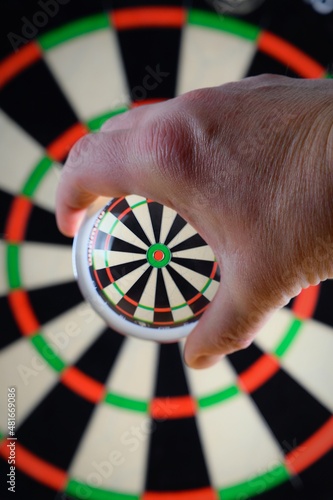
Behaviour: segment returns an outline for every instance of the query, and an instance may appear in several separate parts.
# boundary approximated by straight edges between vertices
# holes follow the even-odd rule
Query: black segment
[[[7,222],[8,215],[10,211],[11,207],[11,205],[15,197],[12,195],[0,189],[0,240],[4,238],[5,236],[5,230]]]
[[[89,347],[75,365],[77,368],[89,376],[102,383],[104,383],[110,372],[119,353],[125,339],[125,337],[110,329],[106,329],[96,340],[91,347]]]
[[[44,33],[80,17],[84,17],[101,11],[103,3],[97,0],[93,2],[90,0],[80,0],[79,7],[76,1],[65,1],[61,2],[50,0],[41,1],[39,0],[10,0],[0,2],[0,59],[18,50],[32,40]]]
[[[140,239],[148,246],[152,244],[147,236],[132,210],[131,210],[121,218],[121,223],[127,227]],[[123,199],[110,211],[114,216],[118,218],[124,212],[129,208],[127,201]]]
[[[125,198],[121,198],[116,202],[116,200],[113,200],[110,207],[109,206],[108,211],[112,214],[117,218],[124,212],[128,209],[130,208],[130,207],[126,199]],[[114,203],[117,203],[115,205],[113,208],[111,208]]]
[[[147,6],[151,6],[152,4],[151,0],[126,0],[126,7],[139,7],[147,5]],[[103,4],[108,5],[114,8],[115,9],[119,9],[124,8],[124,0],[103,0]],[[183,0],[158,0],[158,5],[163,5],[182,6],[183,2]]]
[[[147,260],[145,259],[141,259],[137,261],[128,262],[114,266],[110,266],[110,270],[115,281],[116,281],[126,275],[145,264],[147,264]]]
[[[179,214],[177,214],[170,229],[165,241],[161,241],[162,244],[168,245],[187,223]],[[170,248],[171,251],[174,248]]]
[[[70,283],[61,284],[34,290],[29,292],[29,298],[38,320],[42,325],[54,318],[62,314],[80,303],[83,299],[76,282],[68,282]]]
[[[25,236],[25,240],[44,243],[59,244],[68,246],[72,246],[72,239],[66,237],[58,230],[54,214],[38,206],[34,205],[31,212],[28,222]],[[47,258],[47,253],[45,257]]]
[[[328,280],[321,283],[320,287],[320,291],[318,303],[314,313],[313,318],[326,324],[333,327],[333,309],[332,305],[333,289],[333,280]]]
[[[186,418],[178,420],[152,421],[152,432],[148,460],[146,487],[147,491],[178,491],[209,487],[209,480],[204,457],[195,420],[194,418]]]
[[[130,316],[134,316],[134,314],[137,308],[137,306],[129,302],[123,297],[124,298],[121,298],[117,305],[124,311],[130,315]]]
[[[150,215],[156,243],[160,242],[160,234],[162,219],[163,210],[163,206],[158,203],[152,202],[148,204],[148,207]]]
[[[180,243],[169,249],[173,252],[181,251],[199,247],[206,246],[207,244],[202,238],[199,234],[194,234],[194,235]]]
[[[54,489],[52,489],[36,481],[22,472],[17,466],[15,470],[15,494],[7,489],[10,485],[5,482],[10,479],[6,476],[9,472],[9,464],[2,458],[0,458],[0,476],[2,480],[0,484],[0,496],[2,500],[10,500],[12,497],[16,500],[27,500],[33,491],[33,500],[66,500],[66,496],[62,497],[60,493],[57,495]]]
[[[181,30],[177,28],[151,28],[147,29],[135,29],[118,31],[118,36],[123,60],[127,77],[131,100],[135,102],[139,102],[147,99],[170,98],[174,97],[175,93],[176,82]]]
[[[173,257],[172,260],[174,262],[189,269],[207,277],[208,278],[210,277],[214,265],[214,261],[208,261],[196,259],[192,259]]]
[[[151,274],[153,268],[150,266],[143,274],[133,285],[127,292],[127,296],[134,301],[138,303],[139,303],[142,295],[144,291],[149,278]]]
[[[66,130],[79,121],[57,84],[45,63],[41,60],[28,68],[5,86],[0,93],[0,107],[17,123],[24,129],[35,139],[45,147],[46,147],[62,134]]]
[[[251,367],[251,365],[260,359],[263,354],[262,350],[254,343],[250,345],[247,349],[238,351],[232,354],[229,354],[228,357],[229,360],[238,374],[240,374],[244,371]]]
[[[167,269],[186,301],[189,301],[198,294],[199,290],[195,288],[174,269],[168,264]],[[209,304],[209,300],[202,294],[201,297],[189,304],[189,305],[194,315],[200,311]]]
[[[300,445],[322,426],[331,416],[331,413],[325,408],[299,384],[283,370],[281,369],[263,385],[251,394],[253,399],[257,405],[262,416],[267,422],[270,429],[276,437],[282,448],[288,452]]]
[[[94,405],[68,389],[62,384],[58,384],[49,394],[47,394],[37,408],[28,416],[19,429],[18,433],[18,437],[20,444],[39,457],[62,469],[67,470],[87,425],[94,408]],[[44,376],[41,371],[38,376]]]
[[[116,251],[145,254],[146,252],[147,251],[139,247],[116,237],[111,237],[109,244],[109,250]]]
[[[157,278],[155,296],[155,308],[169,308],[170,304],[163,276],[161,269],[157,269]],[[154,322],[173,322],[173,316],[171,311],[165,312],[160,312],[154,311]]]
[[[0,316],[1,320],[0,337],[0,349],[4,348],[9,344],[21,338],[21,333],[19,328],[12,314],[9,303],[7,297],[0,297]]]
[[[277,74],[295,78],[300,76],[291,69],[292,68],[287,67],[281,63],[265,54],[261,52],[257,52],[254,57],[250,66],[245,76],[256,76],[264,73]]]
[[[160,345],[159,361],[158,365],[157,378],[155,390],[155,397],[181,396],[189,394],[189,390],[180,353],[180,345],[176,343],[172,344],[164,344]]]
[[[91,265],[90,268],[89,267],[91,277],[94,282],[98,280],[96,280],[95,272],[102,287],[103,288],[107,287],[107,286],[111,284],[110,279],[105,268],[96,270],[95,271]],[[98,286],[100,286],[99,283]]]

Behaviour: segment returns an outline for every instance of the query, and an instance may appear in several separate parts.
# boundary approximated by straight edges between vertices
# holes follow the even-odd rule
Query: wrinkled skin
[[[99,195],[114,197],[133,193],[151,198],[174,209],[196,228],[214,251],[221,269],[221,285],[211,305],[187,339],[184,359],[190,367],[202,368],[212,365],[223,355],[248,346],[261,326],[276,309],[282,307],[303,288],[333,276],[333,83],[328,80],[302,80],[266,75],[218,87],[196,90],[166,102],[138,108],[113,118],[104,124],[101,132],[83,137],[72,149],[62,175],[57,195],[57,219],[60,230],[68,236],[75,233],[87,207]]]

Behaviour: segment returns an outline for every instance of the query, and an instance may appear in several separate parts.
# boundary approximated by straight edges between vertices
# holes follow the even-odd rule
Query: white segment
[[[144,491],[147,456],[150,436],[150,419],[146,414],[122,409],[106,404],[100,404],[96,409],[84,433],[69,470],[70,476],[82,482],[96,486],[98,480],[98,487],[103,489],[136,495],[140,491]]]
[[[8,387],[16,386],[16,395],[17,401],[16,412],[16,426],[20,426],[25,419],[43,399],[58,381],[58,375],[39,354],[28,339],[23,337],[0,351],[0,379],[3,392]],[[4,432],[7,428],[7,408],[5,404],[0,404],[0,429]],[[4,392],[1,400],[4,402]]]
[[[168,244],[168,247],[171,249],[175,246],[191,237],[197,233],[197,232],[191,225],[187,223],[176,235]]]
[[[142,295],[139,302],[143,305],[154,308],[155,306],[156,282],[157,284],[157,269],[153,268]],[[142,308],[140,308],[140,315],[141,317]]]
[[[161,268],[166,288],[167,294],[171,307],[176,306],[182,304],[186,301],[173,280],[170,275],[166,268]],[[189,306],[185,304],[185,306],[179,309],[173,310],[172,313],[174,321],[180,321],[185,318],[192,317],[193,313]]]
[[[149,247],[140,239],[129,229],[120,221],[119,221],[112,232],[112,236],[116,237],[122,240],[137,246],[145,250]],[[109,234],[110,231],[114,223],[118,219],[114,215],[109,212],[107,212],[103,218],[99,226],[99,230]]]
[[[6,294],[8,290],[7,275],[7,264],[6,260],[7,250],[7,246],[4,242],[0,240],[0,295],[2,295]]]
[[[226,389],[232,385],[237,385],[237,375],[226,357],[213,366],[204,370],[195,370],[185,367],[187,376],[191,390],[190,392],[197,398],[199,398],[211,395]]]
[[[175,211],[169,208],[170,207],[163,206],[163,210],[162,217],[160,233],[160,242],[163,244],[168,234],[176,216],[177,215]]]
[[[127,197],[126,195],[126,200],[129,206],[132,207],[137,204],[142,202],[146,200],[146,199],[141,196],[135,195],[128,195]]]
[[[183,31],[182,36],[182,44],[180,56],[179,73],[179,79],[177,85],[177,95],[182,94],[196,88],[202,88],[220,85],[225,83],[239,80],[245,76],[257,49],[254,43],[237,36],[213,29],[195,26],[187,25]]]
[[[146,260],[145,254],[141,253],[136,253],[112,251],[107,251],[99,249],[94,249],[93,253],[93,257],[94,265],[95,269],[103,269],[106,267],[119,265],[140,260]],[[105,253],[107,258],[107,262],[105,259]]]
[[[333,329],[312,319],[304,322],[295,340],[286,353],[280,360],[281,365],[302,385],[318,400],[333,413],[333,365],[332,361],[333,351]]]
[[[44,57],[60,86],[81,120],[85,121],[129,102],[129,96],[115,33],[110,29],[101,29],[70,40],[45,52]]]
[[[133,212],[143,230],[148,238],[152,244],[156,243],[152,225],[152,223],[151,218],[147,202],[135,208]]]
[[[147,261],[146,263],[140,266],[129,273],[123,276],[116,281],[117,285],[124,294],[128,293],[127,292],[133,285],[142,275],[147,269],[148,269],[149,265]]]
[[[188,259],[202,260],[209,261],[214,261],[215,258],[212,249],[207,245],[204,246],[173,252],[173,257]]]
[[[74,280],[72,265],[72,251],[70,246],[65,246],[28,242],[24,242],[20,248],[20,271],[23,287],[28,290],[41,287],[72,281]]]
[[[255,342],[260,348],[266,352],[273,352],[284,338],[295,317],[290,309],[284,308],[275,312],[265,325],[261,329],[256,337]]]
[[[140,399],[148,401],[152,398],[155,381],[155,375],[157,363],[157,350],[158,344],[156,343],[133,338],[128,338],[117,359],[114,367],[106,384],[108,391],[131,398]]]
[[[106,327],[105,323],[94,311],[88,303],[84,302],[56,317],[55,319],[47,323],[43,327],[43,336],[55,352],[68,364],[74,364],[79,357],[84,353],[103,331]]]
[[[171,261],[169,265],[174,269],[185,279],[190,283],[199,291],[205,286],[208,280],[209,279],[205,276],[194,271],[184,267]]]
[[[33,199],[36,204],[49,211],[55,212],[55,204],[56,192],[58,184],[60,179],[61,171],[61,165],[55,161],[50,168],[44,176],[40,182],[33,196]]]
[[[220,284],[219,282],[212,280],[209,285],[207,289],[204,291],[203,295],[210,301],[212,301],[214,297],[217,292],[218,288]]]
[[[105,293],[114,304],[118,304],[118,303],[123,297],[123,296],[117,289],[112,282],[111,284],[105,287],[104,290]]]
[[[33,169],[44,156],[45,152],[34,139],[29,136],[26,132],[12,121],[4,112],[0,110],[0,149],[1,153],[0,180],[0,188],[13,194],[17,194],[22,188]]]
[[[280,463],[284,463],[284,458],[279,446],[265,421],[247,395],[241,393],[221,404],[208,407],[199,412],[197,419],[207,464],[214,486],[219,489],[251,478],[274,468]]]
[[[138,318],[143,321],[151,323],[154,321],[154,311],[142,308],[143,307],[138,306],[133,316],[136,318]]]

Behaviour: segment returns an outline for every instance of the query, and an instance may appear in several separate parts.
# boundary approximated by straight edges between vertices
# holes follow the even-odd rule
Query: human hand
[[[264,75],[208,89],[196,90],[166,102],[134,109],[105,123],[101,132],[84,137],[74,146],[65,165],[57,193],[57,219],[60,230],[69,236],[75,233],[88,205],[99,195],[111,197],[136,194],[153,199],[174,209],[195,228],[213,249],[221,270],[221,285],[212,303],[186,341],[185,360],[190,367],[201,368],[210,366],[222,356],[249,345],[260,327],[276,309],[283,306],[303,288],[333,276],[333,133],[333,84],[328,80],[303,80]]]

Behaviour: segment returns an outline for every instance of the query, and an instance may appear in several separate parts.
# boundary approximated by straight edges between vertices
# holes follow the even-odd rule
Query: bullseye
[[[154,259],[157,261],[161,261],[163,260],[165,256],[163,252],[164,251],[158,250],[156,250],[153,255]]]

